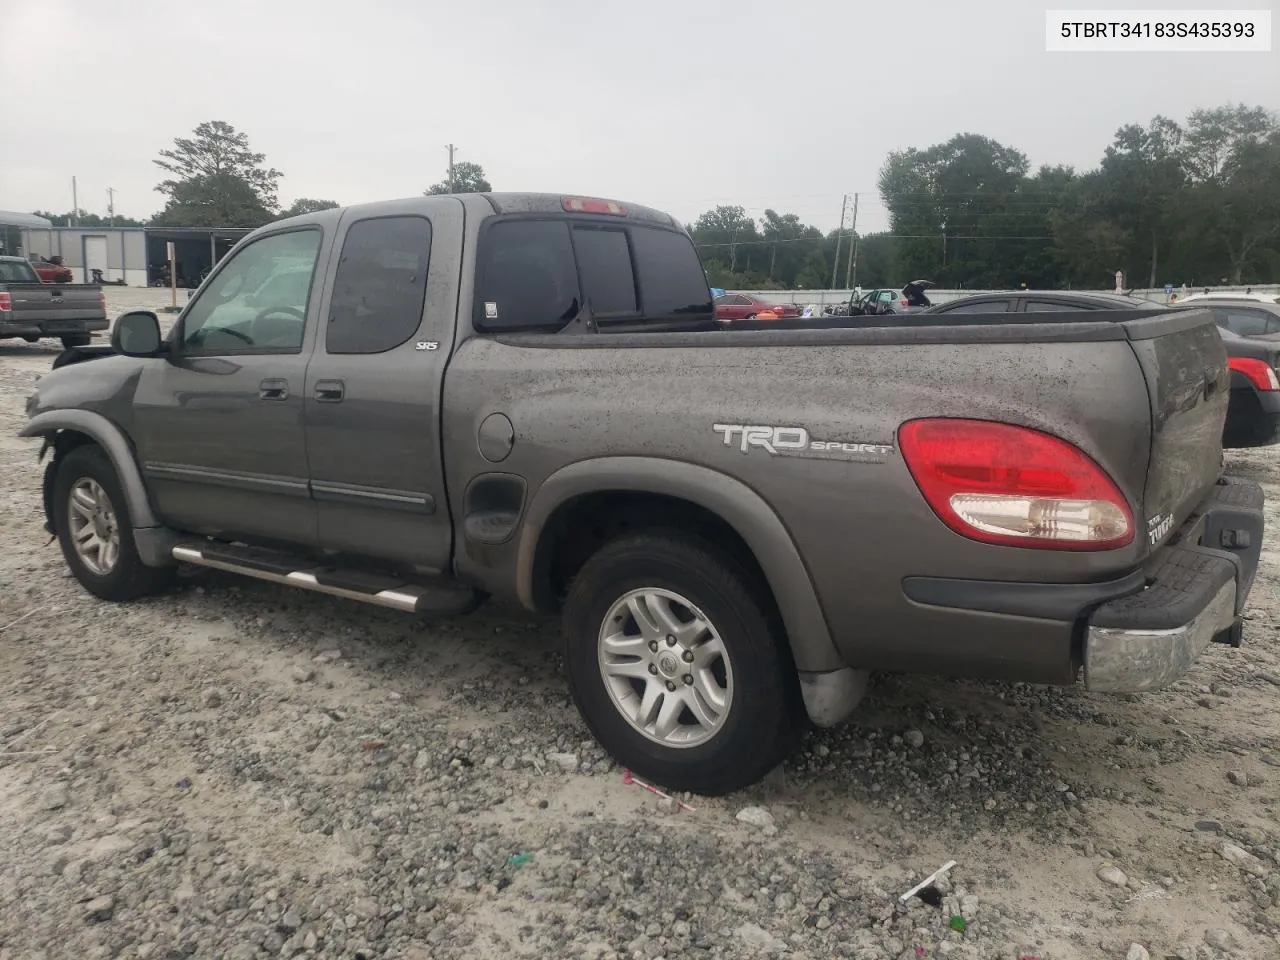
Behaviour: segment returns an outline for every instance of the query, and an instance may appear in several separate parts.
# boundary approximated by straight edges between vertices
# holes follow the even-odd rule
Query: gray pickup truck
[[[68,348],[90,344],[92,332],[108,329],[104,294],[99,285],[43,283],[28,261],[20,257],[0,256],[0,339],[21,338],[31,343],[43,338],[57,338]]]
[[[815,318],[716,328],[708,284],[689,236],[670,216],[635,205],[556,195],[493,194],[422,198],[328,211],[273,223],[244,238],[195,294],[166,337],[150,312],[119,317],[110,346],[70,352],[30,397],[24,436],[45,438],[44,509],[74,577],[99,598],[123,602],[162,588],[183,562],[415,613],[465,611],[488,595],[561,616],[570,686],[587,724],[620,764],[669,787],[718,794],[753,783],[788,754],[807,720],[833,726],[856,707],[872,669],[1084,685],[1100,692],[1145,692],[1178,679],[1213,640],[1236,645],[1262,542],[1262,491],[1253,481],[1223,476],[1220,440],[1230,385],[1225,353],[1210,313],[1090,312],[924,318],[908,327],[868,327],[863,318]]]

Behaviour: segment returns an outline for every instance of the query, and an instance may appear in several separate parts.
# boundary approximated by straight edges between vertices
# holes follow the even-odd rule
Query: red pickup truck
[[[33,256],[30,262],[41,282],[48,283],[74,283],[74,276],[71,269],[63,265],[62,258],[57,256],[47,259],[40,257]]]

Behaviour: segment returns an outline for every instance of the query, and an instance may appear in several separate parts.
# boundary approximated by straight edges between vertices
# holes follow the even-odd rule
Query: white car
[[[1280,297],[1268,294],[1245,293],[1235,292],[1212,292],[1207,294],[1203,293],[1192,294],[1184,298],[1180,298],[1177,302],[1181,304],[1200,301],[1238,301],[1242,300],[1275,304],[1280,303]]]

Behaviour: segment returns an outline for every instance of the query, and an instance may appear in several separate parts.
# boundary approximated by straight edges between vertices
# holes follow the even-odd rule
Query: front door
[[[326,298],[324,320],[307,373],[304,404],[312,492],[317,506],[320,547],[327,551],[378,558],[434,573],[448,570],[453,536],[441,462],[440,405],[443,376],[453,342],[464,208],[455,198],[437,198],[406,205],[386,204],[343,219],[337,241],[341,251]]]
[[[317,268],[329,246],[319,227],[303,227],[266,235],[235,252],[191,302],[170,335],[171,354],[146,364],[133,401],[134,436],[153,502],[164,522],[179,529],[220,537],[311,548],[316,544],[316,516],[308,485],[308,467],[303,424],[305,373],[315,334],[319,298],[310,294]]]

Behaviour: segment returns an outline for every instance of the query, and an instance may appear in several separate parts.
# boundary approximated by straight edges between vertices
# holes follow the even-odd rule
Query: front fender
[[[18,433],[23,437],[44,436],[47,441],[59,431],[68,430],[88,436],[104,450],[112,462],[128,503],[129,512],[134,528],[153,528],[162,526],[151,506],[143,480],[129,442],[123,432],[112,422],[100,414],[88,410],[61,409],[48,411],[35,415]]]
[[[630,491],[665,495],[686,500],[707,509],[729,524],[746,542],[766,576],[784,622],[797,668],[801,671],[824,672],[844,668],[803,559],[778,515],[760,496],[743,483],[718,471],[684,462],[643,457],[609,457],[577,462],[555,472],[539,487],[528,506],[520,535],[517,559],[517,590],[521,604],[534,609],[534,567],[538,542],[545,525],[558,507],[579,495],[612,491]]]

